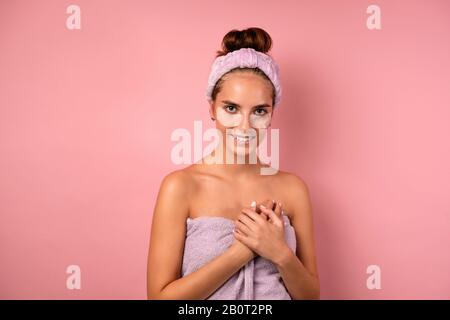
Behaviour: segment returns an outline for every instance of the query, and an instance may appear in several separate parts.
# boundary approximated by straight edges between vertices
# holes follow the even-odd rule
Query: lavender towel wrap
[[[270,261],[262,257],[258,256],[249,262],[231,277],[220,287],[207,298],[208,300],[292,300],[284,284],[276,266]],[[187,227],[182,268],[182,276],[188,275],[223,253],[233,243],[234,239],[233,231],[234,227],[234,221],[228,218],[212,216],[203,216],[193,219],[187,218]],[[285,231],[285,238],[288,245],[295,254],[296,249],[296,242],[295,231],[291,224],[288,216],[283,213],[282,216],[284,221]]]

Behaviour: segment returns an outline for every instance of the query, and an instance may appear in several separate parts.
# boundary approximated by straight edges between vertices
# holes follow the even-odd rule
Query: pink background
[[[450,6],[448,1],[270,1],[261,6],[260,1],[11,1],[0,1],[0,298],[7,299],[146,299],[146,260],[152,213],[160,181],[167,172],[183,167],[170,162],[170,133],[177,128],[193,129],[194,120],[202,120],[204,129],[211,127],[204,92],[211,62],[225,32],[258,25],[268,31],[274,39],[273,55],[280,64],[284,96],[272,127],[281,129],[281,169],[301,175],[310,188],[315,220],[322,299],[450,298],[450,167],[450,58]],[[66,289],[66,266],[78,264],[82,271],[81,290]],[[81,30],[66,29],[66,7],[72,3],[81,6]],[[366,26],[366,8],[372,4],[380,5],[382,29],[370,31]],[[366,268],[373,263],[381,268],[381,290],[368,290]]]

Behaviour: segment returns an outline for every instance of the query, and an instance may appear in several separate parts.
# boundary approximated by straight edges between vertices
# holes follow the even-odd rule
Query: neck
[[[245,155],[239,156],[239,163],[238,161],[238,157],[233,151],[226,148],[218,149],[222,147],[217,146],[213,151],[202,159],[203,164],[205,164],[213,168],[213,167],[222,171],[227,174],[239,175],[246,174],[260,174],[260,168],[264,165],[257,156],[257,154],[253,155],[253,161],[250,160],[250,153]]]

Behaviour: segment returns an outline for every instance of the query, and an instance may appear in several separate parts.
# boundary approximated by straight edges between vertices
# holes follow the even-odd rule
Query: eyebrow
[[[222,100],[222,102],[226,104],[235,106],[240,107],[241,107],[240,105],[231,101],[227,100]],[[254,108],[268,108],[272,106],[269,104],[262,104],[254,106]]]

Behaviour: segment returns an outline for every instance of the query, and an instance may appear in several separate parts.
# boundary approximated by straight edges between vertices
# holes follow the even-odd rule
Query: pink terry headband
[[[216,58],[212,65],[207,87],[206,94],[208,100],[211,101],[211,96],[214,88],[217,82],[224,74],[233,69],[238,67],[243,68],[258,68],[266,74],[273,84],[275,89],[275,98],[274,107],[280,103],[282,93],[279,75],[279,68],[274,59],[268,55],[251,48],[243,48],[230,52],[227,54]]]

